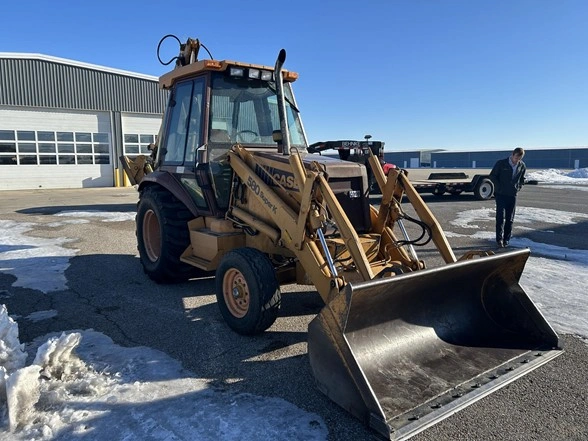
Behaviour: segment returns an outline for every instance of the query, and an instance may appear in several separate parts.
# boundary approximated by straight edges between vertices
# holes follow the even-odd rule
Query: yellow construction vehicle
[[[180,49],[175,68],[160,78],[160,86],[169,91],[169,104],[164,115],[152,171],[144,175],[137,187],[140,194],[136,219],[139,256],[146,274],[157,283],[172,282],[215,272],[217,304],[230,329],[248,335],[266,331],[279,316],[283,283],[313,284],[326,305],[308,327],[308,356],[319,389],[386,439],[405,439],[558,356],[561,352],[559,338],[518,282],[530,252],[524,249],[497,254],[473,251],[457,259],[438,221],[411,184],[405,171],[393,168],[385,177],[378,159],[372,154],[369,161],[383,196],[378,207],[369,204],[366,166],[307,152],[307,140],[291,86],[299,75],[282,68],[287,54],[281,50],[274,66],[197,58],[201,43],[190,38]],[[431,269],[416,255],[415,246],[427,240],[410,240],[405,222],[415,222],[436,247],[445,264]],[[409,217],[401,205],[407,200],[419,217]]]

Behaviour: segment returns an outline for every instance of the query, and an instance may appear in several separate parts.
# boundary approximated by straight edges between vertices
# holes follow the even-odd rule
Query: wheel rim
[[[481,197],[486,198],[488,198],[491,194],[492,190],[492,186],[491,185],[487,183],[483,183],[480,187],[479,193]]]
[[[248,313],[250,296],[248,285],[242,273],[238,270],[234,268],[230,268],[225,274],[223,281],[223,295],[225,303],[230,313],[237,318],[242,318]]]
[[[161,234],[159,220],[157,216],[153,210],[148,210],[145,214],[143,222],[143,242],[147,256],[151,262],[157,261],[161,255]]]

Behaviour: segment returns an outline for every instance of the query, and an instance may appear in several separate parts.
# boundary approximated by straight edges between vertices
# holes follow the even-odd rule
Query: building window
[[[36,131],[20,130],[0,130],[0,165],[45,165],[110,164],[110,133]]]
[[[33,131],[17,131],[17,139],[20,141],[35,141],[35,132]]]
[[[15,140],[15,132],[12,130],[0,130],[0,140]]]
[[[123,151],[125,156],[127,156],[131,159],[135,159],[139,155],[144,155],[148,156],[152,153],[148,148],[149,144],[154,143],[156,136],[152,134],[124,134],[124,140]]]
[[[71,132],[57,132],[57,139],[58,141],[73,142],[74,140],[73,133]]]

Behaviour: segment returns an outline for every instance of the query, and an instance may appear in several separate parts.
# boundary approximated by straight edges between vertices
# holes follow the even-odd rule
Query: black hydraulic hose
[[[175,56],[170,59],[167,63],[163,62],[160,57],[160,49],[162,42],[168,38],[173,38],[177,41],[179,46],[181,47],[181,42],[178,37],[172,34],[168,34],[163,37],[160,40],[157,47],[157,55],[159,62],[163,65],[168,65],[170,64],[174,61],[178,59],[178,56]]]
[[[413,223],[417,225],[421,228],[421,235],[417,239],[411,240],[403,240],[396,242],[401,245],[406,245],[423,246],[429,243],[432,239],[432,231],[429,225],[419,219],[414,218],[410,216],[400,209],[401,211],[401,218]],[[426,236],[427,234],[427,239],[423,242],[419,242]]]
[[[182,48],[182,44],[178,37],[172,34],[168,34],[163,37],[160,40],[157,47],[157,57],[158,59],[161,64],[166,66],[170,64],[174,61],[179,59],[179,56],[175,56],[173,57],[166,63],[161,60],[160,53],[161,44],[168,38],[172,38],[176,40],[177,41],[180,48]],[[201,47],[205,49],[209,56],[211,60],[214,59],[211,53],[207,47],[203,44],[199,43]]]

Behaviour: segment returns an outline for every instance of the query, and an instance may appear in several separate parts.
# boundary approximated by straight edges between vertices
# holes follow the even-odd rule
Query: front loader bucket
[[[556,357],[562,353],[557,335],[518,283],[530,250],[524,249],[450,264],[437,268],[347,286],[341,295],[331,301],[309,325],[308,349],[311,366],[320,389],[334,401],[388,439],[406,439]]]

